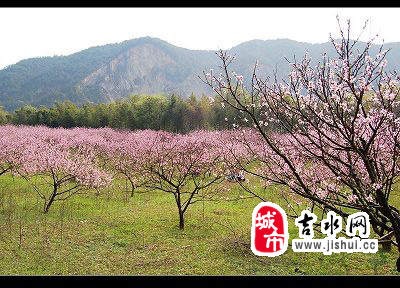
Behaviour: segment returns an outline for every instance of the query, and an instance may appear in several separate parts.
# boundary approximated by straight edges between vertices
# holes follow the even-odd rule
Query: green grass
[[[105,189],[98,197],[92,192],[85,195],[76,195],[63,202],[55,202],[46,216],[41,212],[43,203],[24,180],[3,175],[0,179],[0,274],[93,275],[111,274],[116,275],[167,275],[219,274],[230,275],[343,275],[400,274],[395,271],[395,262],[399,253],[393,248],[390,253],[379,252],[375,254],[352,253],[340,253],[327,256],[320,253],[294,253],[290,246],[283,255],[271,258],[255,256],[250,249],[250,234],[252,209],[261,201],[253,198],[234,201],[219,200],[191,205],[185,215],[185,231],[180,231],[178,227],[178,215],[173,196],[162,192],[139,193],[130,198],[123,192],[116,189]],[[264,194],[267,199],[286,208],[278,193],[271,190]],[[298,229],[294,224],[294,220],[289,218],[289,227],[290,239],[298,238]],[[233,186],[232,192],[223,196],[233,198],[238,192],[238,188]]]

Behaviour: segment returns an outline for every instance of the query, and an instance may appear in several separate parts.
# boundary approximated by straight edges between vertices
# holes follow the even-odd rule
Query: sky
[[[366,19],[371,21],[361,39],[366,40],[371,36],[379,34],[378,42],[400,42],[400,34],[397,29],[400,25],[399,8],[0,8],[0,69],[24,59],[43,56],[68,55],[90,47],[112,43],[145,36],[160,38],[176,46],[192,49],[207,50],[228,49],[243,42],[255,39],[264,40],[286,38],[302,42],[320,43],[329,41],[329,32],[335,37],[339,35],[337,26],[336,15],[344,22],[349,19],[357,37]]]

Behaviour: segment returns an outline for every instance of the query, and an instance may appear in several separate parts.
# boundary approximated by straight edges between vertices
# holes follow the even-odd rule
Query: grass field
[[[106,189],[98,196],[93,192],[83,195],[76,195],[63,202],[55,202],[47,215],[42,213],[42,203],[35,193],[23,179],[2,175],[0,179],[0,274],[93,275],[173,275],[212,275],[216,274],[231,275],[345,275],[353,274],[364,275],[389,274],[400,275],[395,270],[395,262],[399,253],[393,248],[390,252],[379,252],[375,254],[352,253],[340,253],[327,256],[320,253],[294,253],[290,246],[284,254],[275,258],[255,256],[250,249],[251,216],[253,209],[260,201],[254,198],[230,201],[239,192],[237,187],[224,196],[224,200],[198,203],[191,206],[185,215],[185,231],[180,231],[178,227],[178,215],[173,196],[166,193],[154,191],[136,194],[131,198],[125,193],[115,188]],[[264,193],[266,199],[280,205],[284,210],[286,205],[277,192],[271,190]],[[289,218],[289,228],[290,240],[298,237],[298,229],[294,224],[294,220]]]

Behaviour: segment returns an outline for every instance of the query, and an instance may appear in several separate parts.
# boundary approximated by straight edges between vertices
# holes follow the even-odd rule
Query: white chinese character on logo
[[[270,246],[270,242],[273,242],[273,251],[276,251],[277,247],[276,246],[277,241],[280,245],[280,247],[283,247],[284,243],[284,239],[285,235],[277,234],[276,231],[274,231],[269,235],[265,234],[264,237],[264,238],[268,238],[266,243],[266,247],[269,248]],[[276,237],[281,237],[280,239]]]
[[[255,228],[259,227],[259,230],[266,228],[272,228],[276,231],[277,229],[273,224],[275,220],[270,218],[273,218],[276,213],[277,212],[272,212],[272,216],[269,210],[267,213],[267,214],[261,216],[261,213],[258,213],[256,219],[255,218],[256,222]]]

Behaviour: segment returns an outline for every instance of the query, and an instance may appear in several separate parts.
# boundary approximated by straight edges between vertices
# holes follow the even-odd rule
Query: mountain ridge
[[[202,72],[216,67],[220,64],[214,50],[193,50],[173,45],[162,39],[147,36],[110,44],[95,46],[68,55],[39,57],[24,59],[0,70],[0,105],[10,112],[24,105],[43,106],[51,106],[57,101],[69,100],[79,105],[87,102],[100,103],[113,101],[127,97],[132,94],[177,93],[185,97],[193,94],[209,94],[213,92],[198,77]],[[289,70],[289,66],[284,57],[291,59],[294,54],[299,58],[307,51],[313,59],[320,59],[323,52],[327,52],[329,56],[334,56],[335,50],[330,42],[320,43],[315,44],[283,38],[272,40],[253,39],[239,44],[227,50],[232,54],[235,54],[237,59],[232,65],[233,70],[247,77],[251,72],[257,58],[260,64],[258,70],[261,75],[270,76],[278,66],[278,78],[285,78]],[[388,56],[389,68],[399,68],[398,59],[400,55],[400,42],[385,43],[385,46],[394,48]],[[376,51],[380,45],[374,45],[371,50]]]

